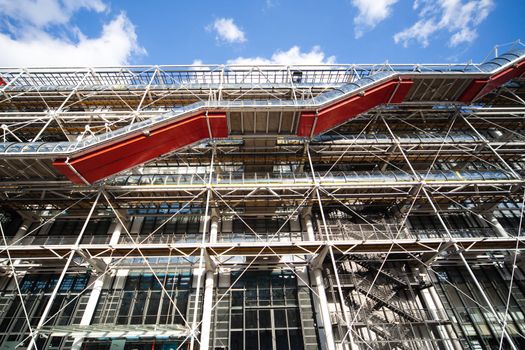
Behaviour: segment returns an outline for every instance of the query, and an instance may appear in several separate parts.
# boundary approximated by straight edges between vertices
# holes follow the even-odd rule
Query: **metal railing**
[[[408,228],[401,228],[395,224],[348,224],[336,223],[326,225],[331,240],[381,240],[404,239],[439,238],[448,237],[449,231],[452,237],[497,237],[496,233],[492,228],[488,227],[456,228],[448,228],[448,232],[445,229],[440,229],[432,228],[428,229]],[[319,231],[316,236],[316,239],[322,241],[327,239],[325,232],[325,226],[321,225]]]
[[[427,73],[440,74],[444,72],[463,75],[472,73],[476,76],[480,74],[489,76],[514,63],[525,57],[525,50],[515,50],[500,56],[488,62],[478,65],[470,64],[458,69],[458,65],[385,65],[380,69],[374,70],[375,65],[370,68],[365,69],[359,74],[355,65],[346,68],[341,85],[336,88],[307,99],[281,100],[276,99],[256,100],[239,100],[199,101],[186,106],[177,107],[168,112],[159,115],[115,130],[98,135],[94,135],[75,142],[62,142],[3,144],[0,148],[0,152],[6,154],[23,153],[21,154],[43,153],[69,155],[84,151],[97,145],[156,127],[164,123],[173,121],[198,112],[212,109],[227,109],[266,108],[304,110],[314,110],[328,105],[356,93],[361,90],[407,73],[418,75]],[[150,87],[156,76],[151,74],[159,71],[150,67],[146,79],[133,80],[141,75],[134,73],[128,68],[122,68],[118,73],[112,72],[118,77],[117,82],[126,87],[141,86]],[[77,71],[65,73],[55,72],[50,77],[65,75],[68,81],[66,85],[77,91],[84,82],[90,82],[89,75],[93,75],[92,70]],[[0,71],[4,87],[0,91],[13,87],[26,84],[34,84],[35,79],[30,82],[22,78],[24,70],[17,74]],[[268,81],[263,68],[241,70],[241,75],[244,79],[253,74],[260,74]],[[40,72],[42,83],[46,83],[50,87],[60,86],[63,78],[46,81],[45,72]],[[299,84],[303,82],[302,73],[300,82],[286,66],[288,74],[286,83]],[[196,76],[203,73],[193,66],[191,74]],[[209,83],[200,83],[197,79],[194,85],[209,88]],[[225,75],[218,72],[220,79],[219,84],[224,83]],[[250,80],[248,84],[253,84],[257,81]],[[228,73],[236,71],[231,68]],[[309,74],[304,73],[306,80]],[[116,85],[114,81],[109,85]],[[132,84],[137,81],[141,84]],[[293,71],[303,72],[298,69]],[[350,72],[348,77],[346,71]]]
[[[21,239],[13,239],[11,244],[20,245],[67,245],[74,244],[78,238],[78,236],[70,236],[66,235],[54,236],[32,236],[30,235]],[[81,244],[103,244],[108,243],[110,239],[110,235],[90,235],[82,237]]]
[[[327,226],[331,240],[380,240],[403,239],[432,238],[441,238],[449,236],[444,229],[403,229],[397,235],[397,226],[393,224],[332,224]],[[304,241],[304,235],[303,231],[261,232],[254,233],[248,232],[219,232],[217,236],[217,242],[269,242],[297,242]],[[135,234],[129,236],[122,234],[119,239],[119,244],[131,244],[135,243],[148,244],[194,243],[202,241],[202,232],[175,233],[157,233],[153,235],[147,233],[139,235]],[[67,235],[39,236],[29,235],[20,239],[12,239],[10,244],[17,245],[67,245],[74,244],[79,236]],[[464,228],[460,229],[448,229],[453,237],[497,237],[495,231],[490,228]],[[112,236],[108,235],[90,235],[82,237],[81,244],[107,244]],[[316,235],[316,241],[326,241],[324,225],[321,225]]]
[[[216,185],[241,184],[266,184],[275,183],[279,184],[308,183],[315,183],[311,173],[306,172],[302,173],[284,172],[262,173],[228,172],[221,172],[212,174],[211,183]],[[339,182],[343,183],[364,182],[411,182],[420,180],[415,176],[404,171],[360,171],[334,172],[327,173],[316,172],[316,177],[322,183]],[[152,185],[200,185],[205,186],[209,180],[209,174],[158,174],[154,175],[131,175],[117,176],[106,184],[119,186]],[[507,172],[499,170],[495,171],[486,170],[474,171],[451,171],[439,171],[421,172],[419,176],[427,181],[457,181],[490,180],[494,181],[503,180],[510,180],[514,178]]]

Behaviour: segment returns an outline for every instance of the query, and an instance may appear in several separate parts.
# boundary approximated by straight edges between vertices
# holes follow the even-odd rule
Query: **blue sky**
[[[98,0],[0,0],[0,66],[90,66],[132,64],[255,63],[380,63],[386,60],[393,63],[481,61],[495,45],[525,38],[525,1],[495,0],[334,0],[321,1],[265,0],[241,1],[160,1]]]

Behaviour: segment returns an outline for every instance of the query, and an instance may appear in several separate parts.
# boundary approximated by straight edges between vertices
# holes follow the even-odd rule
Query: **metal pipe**
[[[462,260],[463,264],[467,269],[475,284],[487,305],[491,311],[495,319],[501,324],[503,323],[496,312],[490,300],[485,293],[483,288],[480,284],[467,261],[464,256],[463,253],[458,246],[455,239],[452,236],[445,222],[441,216],[430,196],[425,188],[423,188],[423,192],[427,198],[435,213],[438,219],[445,230],[451,241],[455,246],[459,256]],[[510,345],[513,350],[517,350],[517,349],[506,329],[502,330]]]
[[[72,143],[72,150],[65,152],[63,156],[67,157],[105,143],[141,132],[142,128],[148,130],[153,127],[160,125],[169,120],[200,111],[205,111],[213,109],[245,110],[250,108],[283,110],[288,109],[293,111],[312,110],[317,110],[339,101],[348,96],[361,92],[382,82],[402,77],[409,78],[413,76],[422,76],[432,77],[433,73],[414,70],[409,73],[400,71],[386,70],[365,77],[343,85],[337,90],[333,89],[311,98],[303,100],[299,104],[295,99],[281,101],[277,104],[273,100],[268,100],[266,106],[259,100],[246,100],[240,105],[233,101],[223,100],[217,101],[197,102],[174,111],[167,112],[160,118],[155,118],[153,124],[150,119],[139,123],[141,127],[131,129],[127,127],[100,135],[91,139],[89,143]],[[484,76],[488,77],[523,59],[524,54],[520,53],[514,57],[506,64],[497,67],[490,71],[479,69],[475,72],[475,76]],[[77,91],[84,81],[95,70],[89,70],[71,91],[56,112],[59,114],[71,96]],[[59,118],[51,114],[49,120],[32,140],[36,142],[52,120],[56,120],[60,124]],[[147,86],[137,109],[138,110],[141,106],[155,75],[159,68],[155,65],[155,73]],[[447,72],[452,76],[468,76],[472,72],[464,71],[462,72]],[[53,85],[57,85],[58,81],[53,76]],[[291,88],[295,92],[295,86],[292,82]],[[438,77],[443,78],[444,74],[440,72]],[[289,70],[289,66],[285,66],[284,70]],[[223,88],[222,80],[219,87]],[[485,64],[478,67],[487,67]]]
[[[200,349],[208,349],[210,344],[211,324],[212,307],[213,303],[214,275],[214,270],[207,270],[206,272],[204,296],[202,311],[201,336],[200,334]]]
[[[317,327],[322,330],[324,334],[324,337],[320,337],[321,345],[322,350],[335,350],[335,342],[333,334],[329,310],[328,305],[328,301],[326,295],[322,274],[322,270],[319,268],[314,268],[312,272],[313,272],[314,280],[318,297],[319,304],[319,308],[321,315],[322,322],[322,326]]]
[[[88,326],[91,322],[97,306],[104,283],[107,277],[107,275],[102,278],[99,278],[94,282],[86,307],[79,325],[84,326]],[[71,346],[71,350],[81,350],[84,337],[75,337]]]
[[[199,297],[201,286],[201,281],[203,273],[204,260],[206,252],[204,247],[201,247],[200,252],[199,262],[198,269],[197,286],[193,305],[194,306],[191,330],[190,350],[194,349],[197,330],[197,317]],[[206,235],[209,216],[209,208],[212,190],[211,189],[211,183],[213,178],[213,174],[215,154],[215,147],[212,152],[209,170],[208,188],[206,197],[206,201],[204,215],[204,222],[202,232],[202,237],[201,244],[204,245],[206,241]],[[211,313],[211,308],[205,311],[203,307],[203,312],[206,311]],[[211,293],[213,290],[211,287]],[[209,333],[208,338],[209,340]]]
[[[504,324],[503,322],[494,308],[490,300],[486,294],[484,289],[479,282],[472,269],[465,258],[462,252],[459,252],[458,254],[477,288],[485,302],[489,308],[494,317],[500,325]],[[504,336],[508,342],[510,347],[514,350],[518,350],[512,338],[507,331],[505,327],[502,331]]]
[[[84,312],[81,320],[79,325],[89,325],[91,322],[97,306],[103,286],[108,276],[104,275],[102,278],[98,277],[94,283]],[[118,244],[123,225],[118,220],[114,222],[114,226],[112,231],[110,240],[109,245]],[[75,337],[71,346],[71,350],[80,350],[84,339],[84,337]],[[102,258],[107,265],[111,262],[111,258]],[[110,229],[111,232],[111,226]]]
[[[213,301],[213,294],[215,274],[214,271],[215,269],[211,266],[207,266],[206,270],[206,274],[204,296],[202,311],[202,318],[200,342],[200,349],[208,349],[210,344],[211,324],[211,320]],[[217,241],[218,227],[218,218],[214,216],[211,220],[210,227],[210,243],[214,243]]]
[[[86,228],[97,204],[101,194],[99,191],[95,200],[80,232],[78,236],[74,246],[69,254],[68,258],[59,278],[50,296],[46,306],[40,318],[35,331],[27,348],[27,350],[32,350],[36,345],[35,339],[38,335],[39,331],[46,322],[46,319],[49,313],[63,281],[65,277],[67,271],[71,263],[81,241]]]

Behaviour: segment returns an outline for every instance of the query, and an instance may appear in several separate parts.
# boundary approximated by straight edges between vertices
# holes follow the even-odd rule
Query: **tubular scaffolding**
[[[414,64],[286,66],[151,66],[35,69],[0,69],[0,349],[54,350],[305,349],[410,349],[517,349],[525,347],[525,263],[521,256],[525,246],[522,230],[525,195],[525,49],[516,47],[481,64]]]
[[[409,72],[393,70],[373,73],[369,71],[366,76],[309,99],[298,100],[257,100],[198,102],[176,109],[162,115],[132,124],[127,127],[75,142],[49,143],[19,143],[14,145],[0,144],[0,150],[12,157],[19,153],[42,153],[49,154],[58,159],[53,164],[57,169],[75,183],[91,183],[183,147],[205,139],[221,138],[227,137],[226,112],[252,109],[274,111],[290,110],[301,112],[294,133],[301,137],[312,137],[335,127],[366,111],[383,104],[394,104],[412,100],[419,86],[437,81],[442,85],[455,76],[461,76],[463,89],[452,90],[458,102],[468,103],[525,72],[525,50],[517,50],[502,55],[486,63],[465,67],[462,71],[446,70],[447,67],[419,68]],[[192,83],[192,89],[202,90],[208,83]],[[76,91],[84,80],[83,77],[72,91]],[[19,85],[13,83],[12,88],[17,89]],[[146,85],[146,90],[152,89],[152,85]],[[214,115],[208,115],[208,111],[214,111]],[[418,83],[417,88],[413,87],[414,82]],[[439,96],[446,101],[447,96]],[[6,88],[11,84],[9,79]]]

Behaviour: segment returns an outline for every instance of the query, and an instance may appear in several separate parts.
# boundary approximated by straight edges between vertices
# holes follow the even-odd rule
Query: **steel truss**
[[[114,342],[138,337],[143,342],[171,340],[180,348],[205,349],[234,346],[233,335],[270,331],[274,344],[283,327],[291,334],[300,328],[301,345],[308,349],[405,349],[520,348],[525,338],[525,311],[519,303],[525,292],[524,266],[521,256],[525,241],[521,234],[524,205],[525,81],[522,75],[476,99],[474,107],[456,102],[473,78],[485,77],[484,65],[384,65],[230,67],[226,66],[163,66],[89,69],[27,70],[0,70],[0,118],[4,148],[0,149],[0,198],[2,202],[0,264],[0,321],[8,318],[12,308],[19,318],[4,323],[21,325],[11,340],[0,329],[0,343],[40,350],[51,349],[51,339],[60,339],[58,349],[79,349],[105,337]],[[74,143],[148,121],[197,102],[205,106],[236,105],[226,113],[228,138],[202,140],[91,184],[74,185],[52,166],[53,152],[22,151],[28,143]],[[380,105],[320,135],[300,137],[295,134],[304,102],[361,80],[394,73],[411,76],[415,81],[403,103]],[[264,305],[259,285],[257,312],[270,310],[272,326],[262,329],[235,328],[233,318],[224,325],[220,317],[234,317],[234,296],[247,278],[260,271],[281,272],[294,281],[295,302],[285,306],[299,313],[299,326],[276,326],[279,307]],[[137,325],[118,323],[107,315],[123,311],[120,294],[134,275],[150,277],[157,289],[135,290],[134,304],[145,292],[144,311],[158,299],[171,309],[172,323],[150,323],[145,315]],[[165,283],[173,270],[179,279],[188,270],[191,282],[182,304],[174,287]],[[27,291],[30,276],[57,275],[47,292]],[[79,290],[64,291],[70,278],[87,274],[88,280]],[[100,235],[92,227],[100,222],[111,222]],[[267,107],[277,100],[292,104],[281,108]],[[243,318],[252,311],[246,293]],[[64,322],[60,321],[68,311],[78,316]],[[265,107],[245,103],[264,99]],[[77,229],[56,228],[78,222]],[[33,295],[42,302],[35,308]],[[139,316],[128,310],[128,319]],[[486,279],[487,270],[496,274]]]

